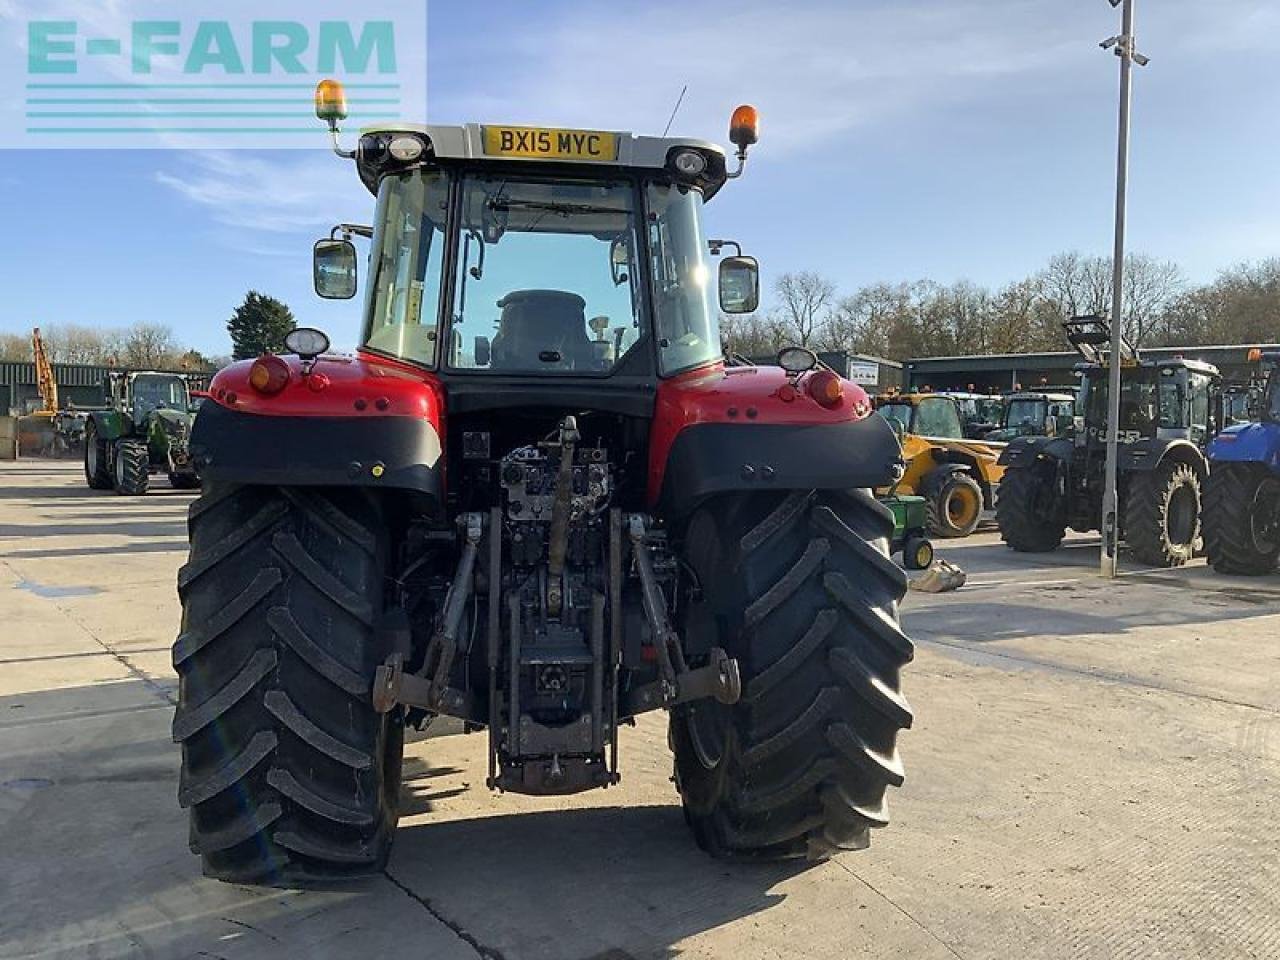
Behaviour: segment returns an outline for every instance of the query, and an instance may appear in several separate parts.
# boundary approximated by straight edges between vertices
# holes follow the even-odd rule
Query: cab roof
[[[1213,377],[1220,377],[1220,371],[1215,365],[1194,359],[1182,358],[1170,358],[1166,359],[1144,359],[1133,365],[1123,366],[1122,369],[1171,369],[1184,368],[1190,371]],[[1076,372],[1087,372],[1108,369],[1108,365],[1082,362],[1073,366]]]
[[[360,128],[361,145],[371,136],[404,134],[425,137],[430,143],[430,154],[440,160],[527,164],[533,169],[540,165],[567,164],[586,170],[597,168],[603,169],[658,170],[669,169],[672,152],[682,148],[699,151],[707,158],[707,168],[697,180],[709,200],[728,179],[724,148],[711,142],[689,138],[638,136],[626,131],[589,130],[497,124],[433,125],[395,122]],[[515,150],[496,153],[496,144],[505,132],[512,137],[547,135],[553,145],[562,135],[572,138],[601,137],[609,157],[594,159],[579,154],[567,155],[553,151],[541,156]],[[365,184],[376,193],[377,177],[366,176],[365,157],[357,158]],[[575,142],[586,145],[585,138]]]
[[[1023,399],[1034,400],[1046,400],[1052,402],[1074,402],[1074,396],[1067,393],[1047,391],[1017,391],[1005,394],[1004,399],[1008,401]]]
[[[914,392],[912,393],[904,393],[879,395],[875,399],[875,404],[900,403],[906,403],[914,405],[925,399],[937,398],[955,402],[959,399],[959,395],[951,393],[937,392]],[[996,397],[990,399],[1000,399]]]

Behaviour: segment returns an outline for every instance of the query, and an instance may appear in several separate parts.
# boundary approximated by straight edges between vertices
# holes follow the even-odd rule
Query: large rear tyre
[[[1124,537],[1135,559],[1151,566],[1170,568],[1184,565],[1193,558],[1200,535],[1201,487],[1199,477],[1190,465],[1176,461],[1163,463],[1151,471],[1130,473],[1123,522]]]
[[[172,655],[181,681],[172,737],[183,745],[179,802],[190,811],[190,847],[202,857],[205,875],[240,883],[297,884],[372,875],[385,866],[397,821],[404,731],[401,710],[378,715],[369,698],[372,674],[389,653],[376,628],[383,610],[389,550],[378,504],[363,491],[221,486],[210,488],[189,509],[191,556],[178,575],[184,621]]]
[[[943,538],[963,538],[972,534],[980,522],[983,505],[982,491],[978,483],[966,473],[956,471],[949,474],[927,500],[926,505],[928,530],[935,536]]]
[[[1012,550],[1019,552],[1048,552],[1057,549],[1065,536],[1066,527],[1051,479],[1031,469],[1008,468],[1001,482],[996,505],[996,515],[1001,537]]]
[[[906,588],[906,576],[888,557],[893,515],[866,492],[834,493],[809,491],[778,496],[725,497],[696,513],[686,533],[684,552],[701,585],[701,599],[686,612],[687,634],[721,645],[740,662],[743,698],[734,706],[699,700],[672,713],[670,734],[678,789],[698,845],[713,855],[821,859],[836,851],[866,847],[870,829],[888,823],[886,788],[904,782],[896,735],[913,722],[910,707],[899,691],[899,669],[913,657],[913,645],[899,628],[897,608]]]
[[[108,443],[98,437],[96,427],[91,419],[86,425],[84,444],[84,468],[87,484],[93,490],[107,490],[112,488],[114,484],[111,453]]]
[[[1280,479],[1262,464],[1236,463],[1214,463],[1204,490],[1204,533],[1209,562],[1220,573],[1236,575],[1261,575],[1273,572],[1280,557]]]
[[[137,440],[119,440],[115,446],[115,490],[122,495],[142,495],[146,493],[149,485],[149,453],[145,443]]]

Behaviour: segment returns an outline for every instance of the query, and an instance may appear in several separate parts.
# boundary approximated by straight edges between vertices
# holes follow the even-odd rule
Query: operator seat
[[[502,310],[498,330],[493,339],[491,369],[532,370],[573,370],[589,368],[593,357],[593,349],[586,333],[585,300],[577,294],[555,290],[522,290],[511,292],[496,304]],[[550,362],[540,359],[540,354],[553,350],[561,356],[558,361]]]

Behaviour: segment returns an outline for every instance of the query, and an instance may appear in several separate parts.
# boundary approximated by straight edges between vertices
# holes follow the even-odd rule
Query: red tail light
[[[829,370],[818,370],[810,375],[807,379],[807,390],[810,396],[819,404],[827,408],[834,408],[839,406],[844,396],[844,390],[843,383],[839,376]]]
[[[281,357],[269,354],[257,359],[252,366],[249,377],[250,385],[259,393],[266,395],[279,394],[287,385],[291,376],[288,365]]]

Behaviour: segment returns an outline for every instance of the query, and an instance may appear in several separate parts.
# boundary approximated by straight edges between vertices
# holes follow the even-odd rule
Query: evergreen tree
[[[269,352],[277,353],[283,350],[285,337],[297,324],[289,308],[282,302],[270,296],[251,290],[246,296],[245,300],[234,312],[227,325],[233,346],[233,358],[237,360],[255,358]]]

